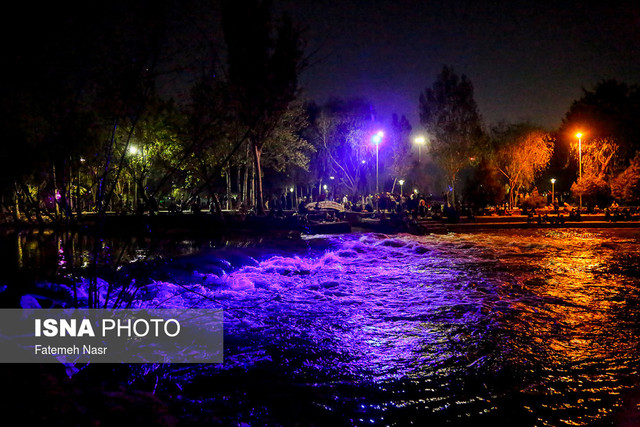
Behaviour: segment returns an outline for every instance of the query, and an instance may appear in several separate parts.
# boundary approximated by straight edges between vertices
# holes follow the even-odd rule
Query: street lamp
[[[132,181],[134,189],[134,199],[132,205],[131,203],[132,210],[133,208],[134,213],[137,213],[137,206],[138,202],[137,193],[137,186],[135,174],[135,169],[132,164]],[[132,145],[130,145],[128,149],[129,154],[133,156],[135,156],[138,154],[138,150],[136,146]]]
[[[419,136],[414,139],[414,142],[417,146],[418,144],[419,158],[419,163],[421,163],[421,147],[426,144],[426,140],[423,136]]]
[[[554,192],[555,194],[554,187],[556,180],[557,179],[553,178],[551,179],[552,187],[552,201],[551,199],[552,205],[555,203],[555,197]]]
[[[384,135],[383,131],[379,131],[372,136],[372,141],[376,147],[376,196],[377,194],[376,203],[376,211],[380,212],[379,211],[379,202],[378,204],[379,198],[379,145],[381,142]]]
[[[82,211],[81,194],[81,172],[82,166],[85,162],[87,160],[83,157],[79,157],[80,165],[78,166],[77,175],[77,180],[76,197],[77,211],[78,219],[80,216]]]
[[[405,181],[401,179],[401,180],[398,181],[400,186],[401,190],[400,196],[402,197],[403,193],[403,185]]]
[[[579,132],[575,135],[578,139],[579,145],[578,144],[579,156],[579,180],[581,180],[582,171],[581,152],[581,138],[583,134]],[[582,207],[582,193],[580,193],[579,198],[579,204],[580,210]]]
[[[295,210],[297,206],[297,194],[294,193],[294,189],[292,186],[289,190],[291,194],[291,206],[293,210]]]

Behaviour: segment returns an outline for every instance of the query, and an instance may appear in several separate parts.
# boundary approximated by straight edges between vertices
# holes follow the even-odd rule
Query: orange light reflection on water
[[[576,231],[551,232],[537,240],[537,244],[529,250],[529,255],[539,257],[540,270],[532,272],[530,280],[524,278],[521,285],[526,292],[531,292],[543,303],[533,308],[528,299],[515,303],[515,312],[520,314],[513,325],[518,332],[529,336],[529,341],[540,353],[541,362],[552,368],[543,380],[527,389],[526,393],[541,393],[547,396],[562,394],[565,398],[563,404],[554,404],[552,399],[546,400],[544,405],[531,409],[532,413],[549,410],[566,412],[568,416],[562,421],[569,425],[587,425],[610,414],[613,410],[584,411],[591,404],[595,404],[602,400],[595,395],[619,395],[632,386],[616,380],[616,371],[630,368],[623,365],[620,355],[631,354],[636,348],[636,338],[621,339],[617,315],[626,303],[624,297],[628,284],[612,280],[607,273],[609,266],[616,263],[615,246],[606,235]],[[566,404],[567,396],[575,396],[575,404]]]

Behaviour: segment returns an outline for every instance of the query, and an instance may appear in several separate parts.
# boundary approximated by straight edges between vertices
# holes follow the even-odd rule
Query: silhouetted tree
[[[504,202],[505,190],[505,186],[503,182],[503,176],[499,170],[493,165],[488,156],[483,156],[476,166],[467,177],[467,183],[463,194],[466,201],[477,209],[483,208],[488,205],[497,205]]]
[[[406,179],[411,167],[410,156],[411,147],[410,136],[412,128],[409,122],[404,115],[399,118],[395,113],[392,117],[391,131],[389,132],[388,143],[389,143],[392,160],[389,170],[392,174],[393,181],[392,192],[395,190],[395,183],[400,179]]]
[[[465,75],[459,76],[449,67],[444,66],[432,86],[420,94],[419,101],[420,120],[430,137],[432,155],[446,173],[450,188],[451,200],[455,204],[455,191],[458,174],[469,163],[469,159],[474,156],[483,135],[480,115],[474,97],[473,85]]]
[[[583,89],[583,97],[573,102],[565,116],[560,130],[560,134],[564,140],[575,141],[575,133],[580,131],[589,139],[613,138],[620,148],[619,155],[623,158],[629,159],[636,150],[640,149],[640,124],[637,119],[640,114],[640,86],[631,86],[612,79],[600,81],[590,90]]]
[[[236,114],[238,121],[247,128],[249,141],[253,152],[256,171],[256,191],[258,212],[264,215],[264,207],[262,189],[261,157],[264,146],[272,135],[280,120],[296,97],[298,88],[298,76],[304,66],[303,47],[300,31],[295,28],[290,18],[284,15],[278,23],[274,34],[269,1],[253,0],[247,1],[223,0],[222,23],[227,49],[228,71],[231,95],[230,106]]]

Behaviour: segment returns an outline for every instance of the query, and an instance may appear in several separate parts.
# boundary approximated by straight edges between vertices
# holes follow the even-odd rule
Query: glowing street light
[[[131,205],[135,213],[137,211],[138,200],[137,193],[137,186],[138,188],[135,178],[135,170],[132,165],[132,181],[134,192],[134,199],[132,204]],[[135,156],[138,154],[138,148],[133,145],[129,145],[128,150],[129,154]]]
[[[402,197],[403,193],[403,185],[405,181],[402,179],[398,181],[400,186],[401,190],[400,196]]]
[[[555,202],[554,187],[556,180],[557,179],[553,178],[551,179],[552,187],[552,201],[551,199],[552,205]]]
[[[378,195],[376,199],[376,211],[380,212],[379,211],[379,202],[378,204],[379,199],[379,146],[382,141],[384,135],[383,131],[379,131],[372,136],[372,141],[376,147],[376,195]]]
[[[579,145],[578,144],[579,156],[579,179],[581,179],[582,171],[581,150],[581,139],[583,135],[581,132],[576,133],[576,135],[578,139]],[[580,210],[582,207],[582,194],[580,194],[579,197],[579,204]]]
[[[418,146],[419,156],[419,163],[421,163],[421,147],[426,144],[426,140],[423,136],[419,136],[414,139],[414,143]]]

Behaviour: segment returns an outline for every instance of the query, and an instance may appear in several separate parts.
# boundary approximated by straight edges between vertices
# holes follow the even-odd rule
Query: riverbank
[[[28,223],[3,223],[2,228],[7,232],[40,228],[66,228],[91,234],[100,229],[100,234],[115,235],[148,234],[209,236],[232,233],[257,235],[279,233],[283,233],[288,236],[306,234],[337,234],[358,231],[371,231],[387,233],[435,234],[452,232],[457,233],[510,229],[563,228],[633,228],[640,227],[640,222],[636,216],[630,220],[610,220],[603,214],[582,215],[580,219],[571,219],[568,214],[561,217],[551,215],[545,219],[536,217],[531,218],[525,215],[489,215],[473,217],[462,216],[454,220],[446,218],[413,217],[407,214],[358,212],[338,212],[326,210],[300,215],[294,211],[284,211],[278,216],[260,216],[244,214],[234,211],[224,211],[220,214],[206,213],[178,213],[160,212],[153,215],[126,215],[110,213],[100,219],[97,214],[87,213],[82,216],[80,221],[75,221],[69,224],[47,224],[40,226]]]
[[[640,227],[640,221],[636,220],[624,221],[614,220],[607,220],[604,214],[595,214],[591,215],[582,215],[581,219],[577,220],[571,220],[565,215],[560,222],[554,215],[549,218],[554,221],[544,221],[538,222],[537,218],[530,219],[529,217],[523,215],[501,216],[496,215],[477,217],[472,220],[464,217],[459,223],[443,223],[439,226],[435,226],[427,221],[418,221],[418,223],[428,231],[430,227],[436,229],[443,228],[448,232],[464,233],[468,232],[513,229],[559,228],[583,228],[587,229],[608,228],[636,228]]]
[[[579,220],[571,219],[566,215],[559,217],[552,215],[546,219],[530,218],[525,215],[493,215],[473,217],[461,217],[454,221],[447,218],[422,218],[412,219],[393,216],[385,218],[361,218],[356,226],[368,230],[386,232],[393,230],[408,232],[417,235],[447,233],[451,232],[458,233],[465,233],[482,231],[518,229],[556,228],[584,228],[588,229],[607,228],[640,228],[640,221],[636,218],[629,220],[608,220],[604,214],[581,215]]]

